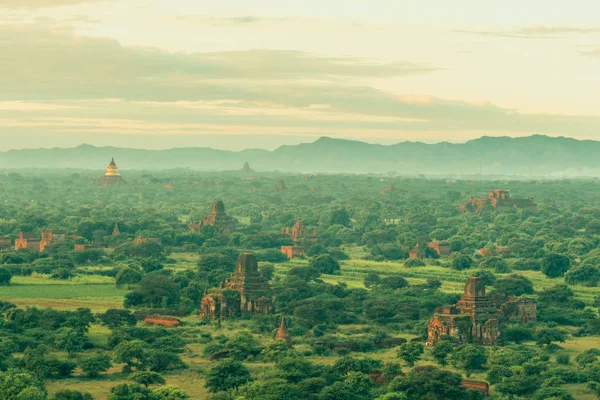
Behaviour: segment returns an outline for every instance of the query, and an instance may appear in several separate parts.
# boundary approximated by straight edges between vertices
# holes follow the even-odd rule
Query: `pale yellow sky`
[[[397,1],[309,0],[296,3],[267,0],[210,2],[202,0],[0,0],[0,149],[78,145],[82,143],[135,147],[211,146],[220,148],[273,147],[283,144],[311,141],[323,135],[386,143],[408,140],[437,141],[463,141],[483,135],[521,136],[535,133],[600,140],[600,40],[599,3],[583,0],[573,2],[446,0]]]

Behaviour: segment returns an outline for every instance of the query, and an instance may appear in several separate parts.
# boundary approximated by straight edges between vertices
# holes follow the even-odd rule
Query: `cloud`
[[[533,26],[510,30],[487,31],[467,30],[458,30],[452,31],[456,33],[471,34],[485,36],[505,37],[510,38],[537,39],[556,39],[571,34],[595,34],[600,33],[600,28],[588,28],[564,26],[556,26],[534,25]]]
[[[0,52],[4,60],[0,65],[0,85],[4,89],[0,94],[0,99],[88,98],[120,98],[142,100],[174,100],[195,99],[216,96],[227,86],[236,86],[232,82],[238,82],[236,90],[241,97],[246,91],[255,91],[258,84],[276,86],[282,82],[299,81],[327,81],[376,77],[393,77],[435,71],[435,67],[406,62],[375,63],[368,60],[353,58],[325,57],[297,51],[259,50],[208,53],[171,53],[156,49],[123,47],[116,41],[104,38],[81,37],[66,28],[32,25],[22,26],[0,26]]]
[[[203,53],[172,53],[155,49],[122,46],[119,42],[105,38],[79,36],[67,28],[28,25],[24,26],[0,26],[0,54],[4,55],[0,68],[0,125],[2,131],[55,134],[63,133],[96,134],[102,133],[147,135],[168,134],[206,135],[210,134],[319,136],[332,135],[360,138],[376,138],[413,137],[425,132],[445,132],[453,138],[492,132],[535,133],[592,136],[600,132],[600,117],[570,116],[544,114],[525,114],[501,108],[487,102],[472,103],[411,94],[400,96],[375,89],[365,84],[372,78],[409,76],[437,72],[437,67],[411,62],[394,62],[378,63],[359,58],[323,56],[297,51],[261,50]]]
[[[591,57],[600,57],[600,48],[596,48],[596,49],[589,50],[581,52],[580,55]]]
[[[79,4],[92,2],[98,0],[0,0],[0,8],[29,8],[33,9],[48,8]]]

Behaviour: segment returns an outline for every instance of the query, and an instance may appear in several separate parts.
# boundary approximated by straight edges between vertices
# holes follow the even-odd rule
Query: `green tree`
[[[66,351],[71,356],[75,353],[83,350],[86,340],[85,334],[78,330],[71,328],[61,328],[57,333],[55,339],[55,344],[58,349]]]
[[[115,348],[113,352],[115,362],[125,364],[123,371],[128,373],[134,369],[138,371],[146,368],[148,362],[149,354],[147,347],[148,347],[142,340],[132,340],[130,341],[125,341],[118,344]]]
[[[376,286],[380,283],[381,278],[380,277],[377,273],[369,272],[365,277],[363,281],[365,287],[370,288]]]
[[[46,400],[47,396],[45,388],[42,382],[35,378],[30,374],[26,372],[22,372],[14,370],[8,370],[0,373],[0,398],[3,400]]]
[[[564,343],[566,339],[566,335],[564,331],[560,329],[556,328],[540,328],[535,332],[535,336],[536,342],[539,346],[544,346],[549,347],[553,342],[557,342]]]
[[[133,268],[127,267],[123,267],[115,277],[115,284],[118,289],[124,286],[130,286],[136,284],[141,281],[142,277],[141,273]]]
[[[406,376],[406,378],[396,378],[390,385],[390,389],[395,392],[403,392],[407,400],[437,399],[450,400],[464,400],[468,398],[466,389],[461,385],[462,377],[458,374],[439,369],[432,366],[419,366],[412,369]]]
[[[108,309],[105,313],[98,315],[100,321],[112,329],[117,328],[123,326],[133,326],[137,324],[137,320],[134,314],[130,310],[120,309]]]
[[[370,392],[373,386],[373,382],[371,378],[367,374],[355,371],[350,371],[344,378],[344,383],[351,388],[353,393],[359,395],[361,399],[370,398]]]
[[[422,344],[417,342],[409,342],[407,343],[403,343],[400,347],[397,353],[398,357],[405,361],[408,367],[413,367],[416,361],[418,361],[424,352],[424,348]]]
[[[179,388],[175,386],[169,385],[165,385],[167,386],[162,386],[153,390],[153,400],[188,400],[190,397],[186,392]]]
[[[334,274],[338,272],[341,268],[339,262],[331,256],[327,254],[323,254],[310,261],[310,266],[322,274]]]
[[[225,360],[213,367],[205,376],[205,386],[209,392],[213,393],[230,390],[240,387],[248,382],[253,381],[249,371],[241,362],[232,360]]]
[[[78,361],[78,364],[82,371],[88,376],[92,378],[99,376],[100,373],[105,372],[112,366],[112,364],[110,356],[104,353],[96,353],[96,354],[80,357]]]
[[[12,278],[12,274],[8,269],[4,268],[0,268],[0,286],[9,286]]]
[[[471,268],[473,264],[473,259],[469,256],[465,254],[461,254],[460,253],[456,254],[452,261],[452,268],[456,270],[463,270]]]
[[[138,371],[129,375],[128,379],[134,382],[142,385],[146,387],[153,385],[164,385],[166,382],[164,378],[159,374],[155,372],[147,371]]]
[[[123,383],[111,388],[108,399],[111,400],[154,400],[154,396],[151,390],[142,385],[135,383]]]
[[[51,399],[52,400],[94,400],[94,397],[90,393],[77,391],[72,389],[65,389],[63,390],[57,391]]]
[[[551,278],[562,277],[569,269],[571,265],[571,261],[568,257],[561,254],[555,253],[548,254],[542,259],[541,270],[546,276]]]
[[[233,336],[225,343],[224,350],[228,352],[229,356],[237,360],[242,361],[251,356],[260,354],[262,348],[256,338],[248,331],[242,331],[237,333]]]
[[[446,340],[441,340],[443,341],[438,342],[436,346],[432,350],[432,355],[438,364],[442,366],[447,366],[447,360],[448,356],[452,353],[453,349],[452,343]]]
[[[329,386],[324,388],[319,397],[319,400],[360,400],[364,398],[358,394],[353,392],[353,388],[344,382],[336,382]]]
[[[386,289],[394,290],[403,288],[408,286],[409,282],[401,276],[395,275],[388,275],[381,279],[380,282],[379,287]]]
[[[525,294],[534,294],[533,282],[525,277],[521,275],[515,274],[510,275],[496,280],[494,287],[498,293],[502,293],[508,296],[521,296]]]
[[[526,327],[520,326],[512,326],[504,329],[502,334],[504,341],[509,342],[513,342],[517,344],[534,339],[534,335],[532,331]]]
[[[482,370],[484,365],[487,361],[487,350],[482,346],[468,344],[455,349],[452,355],[452,364],[456,367],[464,371],[468,378],[474,370]]]

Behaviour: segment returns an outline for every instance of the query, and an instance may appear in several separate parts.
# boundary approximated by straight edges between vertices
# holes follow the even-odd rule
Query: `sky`
[[[324,136],[387,144],[405,141],[462,142],[482,136],[525,136],[533,134],[600,140],[600,3],[596,0],[487,0],[325,0],[305,0],[298,2],[271,0],[0,0],[0,150],[47,147],[72,147],[82,144],[138,148],[211,147],[222,149],[267,148],[312,141]]]

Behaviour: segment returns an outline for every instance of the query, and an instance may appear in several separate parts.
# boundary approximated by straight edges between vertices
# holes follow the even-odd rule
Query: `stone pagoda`
[[[444,335],[455,339],[460,343],[473,343],[485,345],[495,345],[500,342],[501,336],[500,314],[490,298],[485,294],[485,285],[481,277],[471,277],[466,281],[463,297],[453,306],[442,307],[437,309],[438,313],[429,321],[427,346],[435,346]]]
[[[292,342],[286,327],[285,324],[285,319],[283,315],[281,319],[280,325],[276,334],[275,339],[276,340],[282,340],[286,342],[288,346],[288,347],[292,347]]]
[[[230,216],[226,214],[223,201],[219,200],[215,200],[212,205],[210,214],[205,217],[198,223],[190,223],[189,230],[192,232],[200,233],[202,227],[207,225],[215,227],[217,233],[221,234],[231,232],[235,230],[236,220]]]
[[[225,288],[221,287],[206,294],[201,302],[201,317],[213,319],[242,314],[257,313],[266,315],[271,313],[273,309],[272,290],[267,280],[258,270],[257,258],[254,254],[245,252],[240,254],[237,261],[235,270],[232,274],[225,282]]]
[[[240,170],[240,172],[248,174],[256,173],[255,172],[250,166],[248,162],[245,162],[243,166]]]

